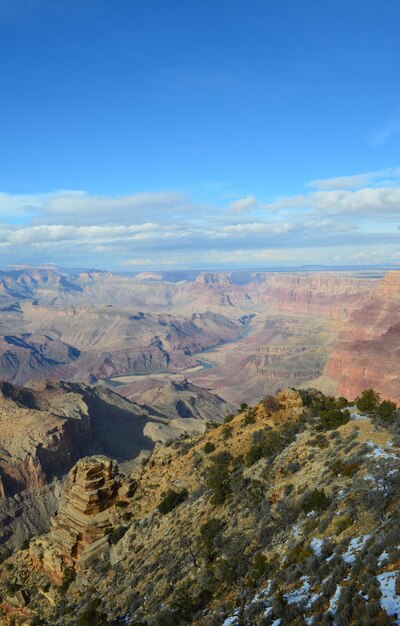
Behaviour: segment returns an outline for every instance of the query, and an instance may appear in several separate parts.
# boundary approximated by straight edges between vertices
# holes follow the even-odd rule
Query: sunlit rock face
[[[337,392],[353,399],[365,388],[373,388],[380,392],[382,396],[399,403],[400,399],[400,377],[398,365],[398,352],[400,348],[400,320],[399,316],[400,296],[400,271],[391,271],[382,280],[378,282],[370,300],[362,307],[354,312],[337,345],[331,354],[325,370],[326,374],[337,381]]]

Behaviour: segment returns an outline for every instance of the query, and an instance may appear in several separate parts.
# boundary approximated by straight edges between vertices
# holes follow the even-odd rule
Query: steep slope
[[[106,511],[110,523],[109,544],[99,560],[69,560],[71,570],[65,568],[61,587],[59,574],[46,567],[46,545],[51,546],[53,557],[68,558],[58,539],[59,525],[72,533],[71,518],[62,513],[52,532],[5,562],[0,574],[0,589],[5,625],[13,619],[38,620],[54,625],[120,624],[143,625],[238,625],[353,624],[357,626],[395,624],[395,613],[399,611],[400,560],[398,522],[400,458],[391,432],[374,420],[351,409],[351,417],[343,408],[343,403],[313,391],[285,390],[275,398],[267,397],[264,404],[250,409],[199,437],[156,448],[146,466],[136,473],[137,487],[133,495],[127,486]],[[95,505],[92,517],[85,518],[85,528],[92,528],[98,513]],[[91,487],[87,484],[96,504],[101,484]],[[74,496],[69,496],[69,507],[73,506]]]
[[[149,406],[163,417],[170,419],[181,418],[193,418],[205,421],[214,420],[222,420],[230,413],[234,412],[234,406],[206,389],[192,383],[186,379],[171,380],[167,378],[160,380],[146,376],[142,381],[138,380],[135,384],[127,384],[114,389],[133,402],[139,402],[143,405]]]

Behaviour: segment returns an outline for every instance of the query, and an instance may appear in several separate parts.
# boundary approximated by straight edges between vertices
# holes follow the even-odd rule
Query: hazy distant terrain
[[[230,402],[253,400],[287,385],[299,386],[311,383],[328,391],[340,390],[353,396],[361,389],[372,383],[393,398],[398,397],[398,380],[386,348],[380,355],[381,347],[389,340],[392,354],[397,340],[391,329],[396,323],[396,305],[400,289],[397,272],[391,272],[384,278],[372,272],[219,272],[161,273],[147,272],[129,276],[97,271],[66,272],[52,269],[21,269],[0,273],[0,376],[4,380],[20,384],[33,380],[53,378],[92,383],[101,378],[119,386],[117,391],[137,400],[144,387],[144,376],[151,376],[153,382],[159,386],[187,379],[220,395]],[[372,361],[377,364],[379,376],[373,370]],[[358,321],[361,315],[364,320],[362,330]]]

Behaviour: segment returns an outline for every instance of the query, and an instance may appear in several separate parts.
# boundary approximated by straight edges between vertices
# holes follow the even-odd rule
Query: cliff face
[[[398,352],[400,348],[400,321],[399,317],[400,295],[400,272],[391,271],[377,285],[369,302],[359,309],[353,312],[347,327],[341,335],[336,347],[332,352],[325,369],[325,374],[337,381],[337,392],[351,398],[357,396],[363,389],[371,387],[377,390],[385,397],[400,403],[400,377],[398,369]]]
[[[36,488],[44,485],[54,477],[65,474],[82,454],[84,450],[93,450],[93,441],[88,408],[81,394],[75,392],[66,385],[47,385],[43,391],[27,390],[3,383],[0,398],[0,473],[4,495],[9,496],[30,488]]]
[[[265,284],[256,283],[253,288],[256,295],[254,297],[267,304],[271,312],[323,316],[333,320],[341,320],[347,318],[351,312],[369,300],[374,285],[374,281],[349,277],[345,274],[341,274],[316,272],[303,274],[272,274],[267,276]]]

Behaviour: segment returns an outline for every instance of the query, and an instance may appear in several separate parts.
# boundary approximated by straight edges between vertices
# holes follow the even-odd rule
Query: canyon
[[[227,402],[253,401],[288,384],[295,386],[311,384],[327,391],[342,391],[353,398],[370,381],[382,392],[396,398],[396,376],[385,352],[384,344],[391,341],[391,333],[395,333],[395,303],[399,289],[393,272],[389,278],[378,272],[347,271],[339,272],[149,272],[127,275],[96,271],[74,273],[55,269],[24,268],[0,273],[0,378],[23,386],[33,380],[60,379],[92,384],[101,379],[123,395],[138,397],[143,386],[142,377],[147,375],[157,385],[177,383],[184,378],[219,395]],[[383,387],[370,370],[374,361],[388,370],[387,381]],[[381,306],[386,310],[386,322],[374,320]],[[343,381],[338,380],[338,372],[344,371]],[[365,324],[370,331],[359,334]]]

